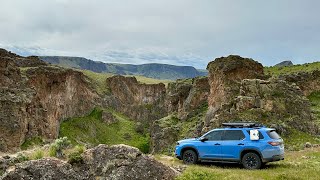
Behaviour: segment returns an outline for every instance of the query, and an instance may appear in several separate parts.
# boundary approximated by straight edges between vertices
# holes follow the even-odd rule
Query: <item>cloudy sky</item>
[[[131,63],[135,64],[150,63],[166,63],[180,65],[190,65],[204,69],[209,61],[217,57],[226,56],[230,54],[236,54],[246,57],[250,57],[266,65],[273,65],[284,60],[292,60],[295,64],[320,60],[320,0],[271,0],[267,1],[257,0],[109,0],[0,0],[0,46],[23,55],[57,55],[80,56],[107,62]]]

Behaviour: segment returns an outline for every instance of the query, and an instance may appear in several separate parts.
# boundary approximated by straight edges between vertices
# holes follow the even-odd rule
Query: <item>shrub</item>
[[[71,143],[68,139],[67,137],[61,137],[63,138],[56,139],[54,143],[51,144],[49,151],[49,155],[55,157],[62,157],[64,156],[63,151],[63,150],[67,148]]]
[[[77,145],[74,149],[73,152],[71,152],[68,156],[68,161],[70,164],[74,164],[83,163],[83,159],[81,155],[85,150],[85,148],[86,147],[82,146]]]

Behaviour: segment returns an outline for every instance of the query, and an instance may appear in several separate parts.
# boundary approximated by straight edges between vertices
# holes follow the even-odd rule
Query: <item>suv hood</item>
[[[189,138],[191,139],[186,139],[178,141],[178,143],[181,143],[179,144],[184,143],[190,142],[197,141],[198,141],[198,138]]]

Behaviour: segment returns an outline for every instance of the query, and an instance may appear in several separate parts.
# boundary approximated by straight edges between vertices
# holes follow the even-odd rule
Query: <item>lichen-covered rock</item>
[[[175,170],[155,160],[151,157],[144,155],[136,148],[124,145],[116,145],[112,146],[100,145],[94,148],[86,150],[82,155],[83,160],[82,163],[77,163],[73,165],[57,159],[48,158],[39,160],[28,161],[20,164],[16,164],[13,168],[9,168],[5,174],[0,178],[4,180],[13,180],[24,179],[28,180],[35,179],[52,180],[57,179],[62,180],[66,179],[77,180],[88,179],[92,180],[97,179],[120,180],[139,180],[143,179],[166,180],[174,179],[179,174]]]
[[[100,145],[92,149],[85,151],[83,155],[84,163],[78,167],[78,171],[83,172],[85,177],[89,179],[93,178],[93,177],[97,178],[112,179],[116,180],[129,179],[173,179],[177,174],[174,170],[166,166],[150,157],[143,154],[136,148],[124,145],[106,146],[108,145]]]
[[[288,82],[293,83],[294,83],[300,87],[306,97],[307,96],[311,94],[311,93],[316,91],[320,91],[320,71],[318,70],[314,70],[316,71],[308,72],[300,72],[295,74],[281,75],[280,78]]]
[[[10,167],[5,174],[0,178],[3,180],[33,180],[37,179],[42,180],[53,180],[57,179],[62,180],[84,180],[84,178],[78,173],[74,171],[71,165],[60,160],[56,159],[47,158],[45,159],[29,161],[20,164],[14,165],[16,166],[10,169]]]

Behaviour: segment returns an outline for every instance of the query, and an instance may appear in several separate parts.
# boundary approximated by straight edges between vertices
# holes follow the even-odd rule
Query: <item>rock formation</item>
[[[284,75],[280,75],[279,79],[280,78],[288,82],[297,84],[303,92],[305,96],[307,96],[316,91],[320,91],[320,71],[318,70],[314,70],[316,71],[308,72],[300,72],[293,74]]]
[[[231,56],[218,58],[208,64],[207,69],[209,72],[209,76],[210,94],[208,100],[209,108],[213,109],[213,111],[221,107],[221,105],[233,99],[234,95],[238,94],[241,80],[245,79],[264,78],[263,70],[263,66],[259,63],[251,59],[245,58],[239,57],[241,56],[229,55]]]
[[[29,59],[21,57],[5,51],[1,50],[0,65],[0,117],[0,151],[13,151],[18,150],[21,144],[27,139],[36,136],[40,136],[46,139],[54,139],[58,137],[59,127],[60,121],[68,117],[84,115],[93,109],[98,102],[99,97],[91,87],[82,73],[71,70],[46,66],[42,66],[43,63],[38,67],[27,68],[22,74],[18,65],[20,61],[29,61]]]
[[[117,111],[123,113],[132,119],[148,124],[154,120],[164,117],[167,113],[166,109],[164,106],[164,101],[166,93],[166,89],[164,83],[156,84],[143,84],[139,83],[135,77],[126,77],[117,75],[106,79],[106,82],[111,92],[111,95],[107,95],[104,99],[104,106],[109,107],[113,107]]]
[[[270,126],[277,126],[276,128],[283,133],[291,128],[314,133],[318,132],[318,128],[315,124],[310,109],[310,104],[303,94],[299,87],[278,79],[262,80],[265,79],[263,74],[262,65],[250,59],[246,59],[234,56],[223,58],[219,58],[208,64],[209,76],[209,80],[211,88],[211,93],[208,100],[209,104],[209,108],[203,130],[205,132],[212,128],[220,126],[222,122],[233,121],[257,121]]]
[[[169,83],[167,91],[166,104],[169,113],[173,113],[176,112],[178,113],[178,118],[182,119],[186,119],[190,113],[196,109],[204,104],[207,104],[207,99],[209,94],[210,88],[207,77],[199,77],[197,78],[190,79],[184,80],[178,80],[175,82]]]
[[[100,145],[92,149],[86,150],[82,155],[83,163],[77,163],[72,165],[63,161],[56,159],[50,159],[50,158],[25,162],[17,165],[13,168],[9,170],[0,178],[4,180],[27,179],[68,179],[80,180],[89,179],[110,179],[114,180],[133,179],[139,180],[140,179],[149,179],[170,180],[177,176],[177,172],[169,167],[166,166],[150,157],[143,154],[137,149],[129,146],[123,145],[108,146],[106,145]]]

